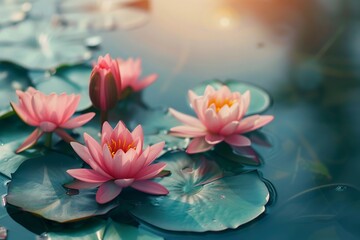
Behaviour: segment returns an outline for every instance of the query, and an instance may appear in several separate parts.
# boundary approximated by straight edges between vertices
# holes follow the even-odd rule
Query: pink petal
[[[204,137],[199,137],[201,138],[194,138],[190,143],[187,148],[186,152],[190,154],[202,152],[204,152],[212,148],[214,146],[206,142]]]
[[[57,125],[51,122],[46,121],[42,121],[44,122],[41,122],[39,126],[41,129],[42,130],[45,132],[53,132],[57,127]]]
[[[274,119],[274,117],[270,115],[262,115],[264,116],[259,116],[259,117],[254,123],[253,127],[249,129],[246,130],[246,132],[249,132],[257,129],[262,127],[270,122]],[[244,131],[243,133],[245,133]]]
[[[110,124],[106,121],[103,124],[102,128],[101,141],[101,145],[103,145],[110,140],[111,135],[113,131],[113,129]]]
[[[77,128],[85,124],[91,120],[95,115],[95,113],[91,112],[89,113],[83,114],[79,116],[75,117],[60,125],[60,127],[70,129]]]
[[[131,187],[139,191],[151,194],[158,195],[165,195],[169,193],[169,191],[163,186],[158,183],[150,181],[144,180],[146,181],[137,181],[132,184]]]
[[[84,189],[95,188],[101,185],[101,183],[90,183],[77,180],[74,180],[73,182],[63,185],[68,188],[75,189]]]
[[[232,114],[230,110],[230,107],[228,105],[224,105],[220,110],[218,113],[219,120],[222,126],[224,126],[233,120],[235,119],[231,119]]]
[[[108,202],[112,200],[120,194],[122,190],[122,188],[117,185],[112,181],[108,181],[100,186],[96,194],[96,201],[101,204],[107,203]]]
[[[205,128],[203,124],[200,121],[200,120],[192,116],[185,114],[182,113],[175,110],[171,108],[169,108],[169,113],[176,118],[176,119],[185,124],[188,125],[199,128]]]
[[[133,176],[141,169],[145,166],[147,166],[146,162],[147,162],[150,150],[150,147],[147,147],[136,160],[137,161],[133,161],[131,165],[131,169],[129,169],[128,176]],[[157,144],[153,145],[154,146]]]
[[[66,142],[71,143],[69,142],[75,141],[74,138],[71,137],[65,130],[58,128],[53,131],[59,136]]]
[[[77,142],[71,142],[70,144],[75,152],[79,155],[79,157],[83,160],[93,169],[100,174],[107,177],[111,178],[111,176],[104,171],[98,163],[94,160],[93,159],[87,147],[84,146]]]
[[[231,122],[226,125],[220,130],[220,134],[225,136],[233,134],[236,130],[239,124],[239,122],[237,121],[233,121]]]
[[[84,137],[85,143],[87,147],[88,148],[93,160],[97,162],[97,163],[101,168],[105,169],[105,166],[102,161],[102,151],[101,147],[98,142],[94,140],[91,136],[86,133],[84,133]]]
[[[17,94],[19,98],[19,102],[18,107],[22,109],[26,114],[29,119],[31,119],[31,121],[38,122],[38,120],[34,112],[31,101],[32,95],[34,94],[33,90],[36,92],[38,91],[32,88],[30,86],[25,93],[19,90],[16,91],[16,95]],[[33,93],[31,93],[32,91]]]
[[[67,170],[67,173],[73,177],[79,180],[90,183],[101,183],[110,180],[110,178],[102,175],[94,170],[92,169],[69,169],[71,170]]]
[[[199,128],[190,126],[178,126],[170,129],[170,134],[175,136],[184,137],[192,137],[190,138],[196,137],[200,137],[206,135],[207,132],[206,129]]]
[[[164,140],[163,142],[160,142],[149,147],[149,153],[147,157],[146,161],[143,166],[148,166],[150,164],[159,156],[165,145],[165,144]]]
[[[211,85],[207,85],[204,92],[204,95],[208,95],[214,92],[215,92],[215,90]]]
[[[220,135],[208,133],[205,137],[205,141],[209,144],[214,145],[219,143],[223,141],[224,139],[224,137]]]
[[[141,90],[147,87],[153,83],[154,82],[155,82],[158,76],[157,74],[152,74],[139,81],[135,82],[137,84],[132,84],[132,87],[135,92],[136,90],[136,92]]]
[[[242,96],[243,108],[243,112],[241,116],[239,117],[241,118],[245,115],[247,111],[250,104],[251,95],[249,90],[247,90]]]
[[[144,141],[144,138],[143,129],[141,125],[138,125],[132,132],[131,134],[133,139],[136,140],[134,139],[139,139],[141,143],[140,144],[136,149],[141,151],[142,150],[142,146]],[[141,148],[138,148],[139,147]]]
[[[38,128],[36,128],[29,136],[19,147],[16,151],[16,153],[19,153],[29,148],[34,145],[43,134],[43,131]]]
[[[197,97],[199,98],[195,98],[193,102],[191,102],[191,105],[194,110],[200,121],[200,122],[205,123],[206,121],[206,119],[204,113],[205,108],[206,110],[207,101],[205,101],[203,97]]]
[[[76,95],[73,94],[69,95],[68,96],[68,103],[67,105],[63,105],[62,108],[67,108],[64,111],[62,119],[62,122],[67,122],[69,119],[75,112],[80,100],[80,95]]]
[[[129,159],[127,156],[122,150],[118,150],[114,157],[114,164],[116,164],[116,167],[114,167],[113,172],[114,175],[115,173],[116,178],[131,178],[134,176],[130,176],[129,173],[131,169],[131,164],[133,159]]]
[[[236,146],[242,147],[243,146],[247,146],[251,145],[251,141],[246,137],[241,135],[234,134],[234,135],[227,136],[224,141],[231,145]]]
[[[254,115],[249,117],[248,117],[241,120],[238,127],[236,131],[238,133],[244,133],[252,131],[261,127],[267,124],[272,121],[274,117],[270,115],[261,116],[259,115]]]
[[[191,103],[195,100],[194,99],[198,98],[198,95],[191,90],[189,90],[188,93],[189,102]]]
[[[129,186],[133,183],[135,179],[131,178],[132,179],[118,179],[114,181],[119,187],[124,188]]]
[[[10,103],[13,109],[16,113],[22,120],[23,121],[29,125],[34,126],[38,126],[39,124],[39,122],[37,120],[33,119],[33,117],[28,114],[27,111],[16,104],[12,102]]]
[[[31,98],[31,102],[35,117],[36,121],[37,119],[40,123],[40,121],[46,119],[46,116],[43,115],[43,107],[44,103],[41,100],[40,93],[38,92]]]
[[[114,172],[117,166],[114,166],[115,161],[114,160],[109,148],[108,147],[105,143],[103,146],[102,154],[103,152],[102,163],[103,163],[102,166],[106,172],[110,173],[111,175],[115,177],[112,173]]]
[[[111,138],[115,139],[119,139],[122,133],[126,128],[123,122],[121,121],[119,121],[118,124],[117,124],[112,132]]]
[[[217,114],[216,115],[216,111],[211,108],[208,108],[205,112],[205,118],[207,120],[203,123],[206,125],[207,129],[211,131],[212,132],[219,132],[222,126]]]
[[[160,163],[152,164],[141,169],[135,176],[136,179],[139,180],[144,180],[153,178],[165,168],[166,164],[167,163],[161,162]]]

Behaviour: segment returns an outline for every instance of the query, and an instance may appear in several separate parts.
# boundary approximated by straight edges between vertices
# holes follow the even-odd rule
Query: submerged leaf
[[[8,187],[8,194],[6,197],[8,203],[18,207],[25,211],[31,212],[51,220],[59,222],[65,222],[77,220],[97,215],[105,214],[118,205],[114,202],[107,204],[99,205],[95,199],[96,189],[87,190],[83,190],[78,194],[69,193],[67,188],[63,185],[70,182],[74,179],[65,172],[69,169],[78,168],[82,167],[82,161],[73,158],[66,155],[55,152],[48,152],[46,156],[30,159],[23,163],[12,176],[12,180]]]
[[[169,195],[160,197],[148,196],[142,198],[135,203],[134,209],[130,210],[133,215],[142,220],[150,224],[163,229],[177,231],[190,231],[195,232],[214,231],[218,231],[230,228],[235,228],[254,219],[262,213],[269,198],[269,193],[266,186],[255,171],[228,177],[223,177],[223,172],[214,161],[209,160],[203,155],[188,155],[182,152],[168,153],[158,160],[167,162],[167,169],[171,171],[172,175],[159,180],[159,183],[163,185],[170,191]]]

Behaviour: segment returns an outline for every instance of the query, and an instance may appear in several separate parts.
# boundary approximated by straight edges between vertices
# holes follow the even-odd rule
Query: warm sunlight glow
[[[226,28],[230,26],[231,25],[231,21],[228,17],[224,16],[225,17],[221,17],[219,20],[219,22],[220,26]]]

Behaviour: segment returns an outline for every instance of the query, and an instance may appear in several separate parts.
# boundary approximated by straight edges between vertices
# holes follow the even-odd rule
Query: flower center
[[[237,101],[236,99],[232,99],[228,98],[222,99],[214,97],[215,98],[210,98],[208,102],[208,109],[213,103],[215,106],[216,112],[219,112],[223,106],[224,107],[226,104],[229,108],[230,107]]]
[[[117,141],[113,139],[112,139],[107,143],[108,149],[109,147],[110,152],[112,155],[113,158],[114,156],[118,150],[122,149],[125,153],[132,148],[133,149],[135,150],[136,149],[136,145],[135,142],[126,142],[126,139],[118,139]]]

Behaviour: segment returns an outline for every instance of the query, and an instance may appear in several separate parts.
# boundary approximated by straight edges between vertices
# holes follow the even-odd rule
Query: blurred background
[[[143,74],[156,73],[160,76],[157,81],[142,93],[143,102],[152,107],[160,106],[173,108],[191,114],[186,98],[187,91],[205,80],[218,79],[223,80],[232,79],[251,83],[265,89],[272,98],[272,105],[267,113],[275,116],[275,120],[262,131],[268,144],[254,147],[263,162],[260,168],[263,177],[271,182],[276,191],[263,217],[237,229],[218,233],[183,235],[179,233],[162,232],[168,239],[215,239],[223,236],[227,239],[360,239],[360,107],[360,1],[354,0],[161,0],[77,0],[50,0],[18,1],[0,0],[0,60],[14,63],[34,74],[50,72],[63,64],[90,63],[100,55],[109,53],[114,57],[142,57]],[[2,217],[0,224],[24,236],[34,236],[31,232],[8,217]],[[5,76],[0,67],[0,87]]]

